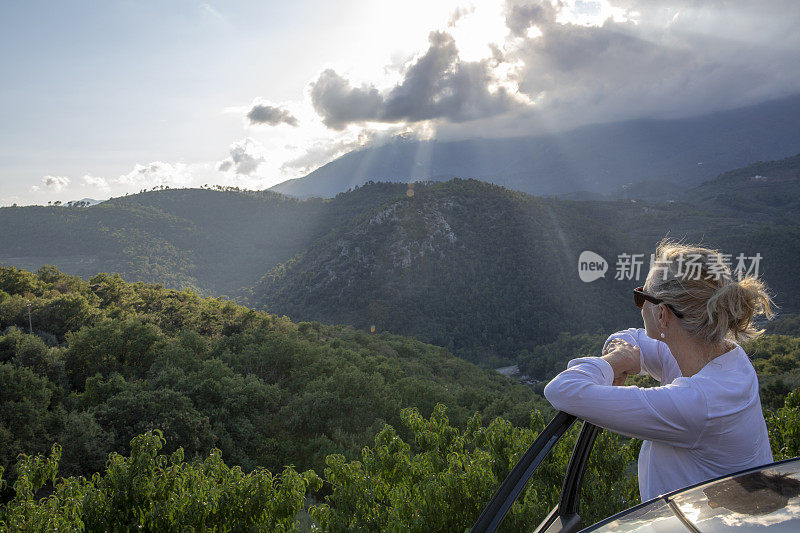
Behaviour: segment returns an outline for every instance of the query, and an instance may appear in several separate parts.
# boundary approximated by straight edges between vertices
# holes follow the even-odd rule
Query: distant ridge
[[[768,220],[781,224],[800,223],[800,154],[775,161],[762,161],[723,173],[685,192],[680,199],[684,201],[697,203],[709,208],[746,213],[749,218],[754,219]]]
[[[650,180],[666,182],[674,187],[674,196],[724,171],[757,161],[782,158],[800,152],[800,94],[752,106],[681,119],[643,119],[587,126],[559,134],[497,139],[475,139],[452,142],[424,141],[400,141],[350,152],[303,177],[278,184],[269,190],[301,198],[313,196],[330,197],[368,181],[385,181],[446,180],[454,176],[479,179],[536,195],[568,194],[580,191],[624,197],[622,186],[637,188],[637,183]]]
[[[63,205],[70,206],[76,206],[81,205],[87,207],[99,204],[106,200],[97,200],[86,197],[88,198],[83,198],[79,200],[68,201]]]

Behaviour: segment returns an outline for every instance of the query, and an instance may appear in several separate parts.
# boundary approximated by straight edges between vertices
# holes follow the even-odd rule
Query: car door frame
[[[471,533],[492,533],[497,529],[516,499],[522,494],[527,483],[558,442],[578,418],[560,410],[534,441],[497,490],[472,528]],[[566,470],[558,503],[534,530],[535,533],[572,533],[580,530],[581,522],[578,512],[581,484],[585,467],[596,438],[603,429],[583,420],[583,425],[574,447]]]

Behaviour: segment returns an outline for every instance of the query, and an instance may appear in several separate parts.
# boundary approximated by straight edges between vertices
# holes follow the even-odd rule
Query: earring
[[[662,326],[662,330],[660,334],[660,336],[663,340],[665,337],[663,330],[663,327]]]

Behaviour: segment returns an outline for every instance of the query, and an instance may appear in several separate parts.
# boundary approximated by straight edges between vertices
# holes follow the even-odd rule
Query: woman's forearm
[[[707,417],[707,406],[704,396],[692,386],[687,378],[680,378],[670,385],[643,389],[637,387],[613,386],[614,370],[608,361],[599,357],[585,357],[571,360],[567,368],[548,383],[544,390],[545,397],[557,410],[566,412],[594,424],[629,437],[661,441],[684,447],[691,447],[696,443]]]

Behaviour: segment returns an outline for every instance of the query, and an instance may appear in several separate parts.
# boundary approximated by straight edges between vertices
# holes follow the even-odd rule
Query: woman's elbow
[[[565,396],[563,388],[560,383],[558,383],[556,379],[552,379],[544,388],[543,393],[546,398],[556,410],[564,410],[562,409],[564,402]]]

